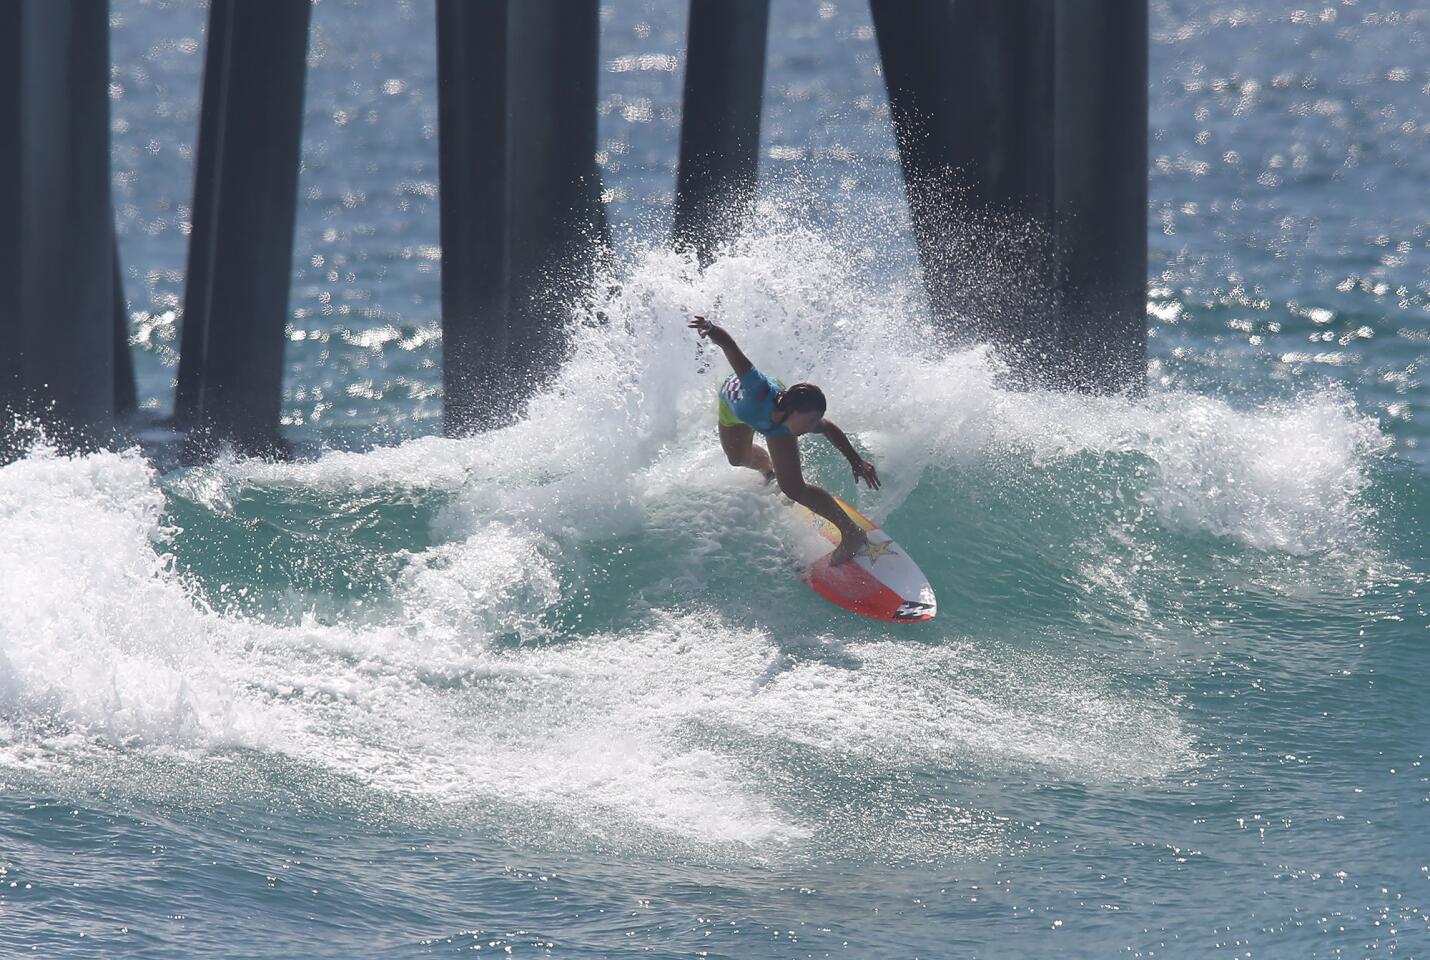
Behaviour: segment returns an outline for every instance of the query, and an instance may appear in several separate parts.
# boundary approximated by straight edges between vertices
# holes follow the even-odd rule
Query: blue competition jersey
[[[788,427],[783,425],[776,426],[771,419],[775,398],[784,385],[777,380],[769,377],[753,367],[742,376],[731,374],[721,387],[720,394],[736,417],[765,436],[778,436],[790,434]]]

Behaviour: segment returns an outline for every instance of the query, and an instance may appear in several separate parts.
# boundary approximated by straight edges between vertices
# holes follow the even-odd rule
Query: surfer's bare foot
[[[857,529],[851,532],[844,533],[838,547],[833,551],[830,561],[831,566],[836,566],[848,562],[868,543],[868,534],[862,529]]]

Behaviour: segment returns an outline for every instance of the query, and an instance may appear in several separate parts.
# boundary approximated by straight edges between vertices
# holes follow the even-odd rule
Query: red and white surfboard
[[[802,577],[817,593],[844,609],[878,620],[892,622],[913,622],[931,620],[936,614],[936,599],[932,588],[918,566],[898,544],[876,525],[848,504],[836,497],[837,502],[853,521],[868,532],[868,544],[849,562],[836,566],[829,563],[832,551],[822,556],[803,572]],[[840,533],[834,525],[801,505],[796,505],[799,515],[832,544],[839,543]]]

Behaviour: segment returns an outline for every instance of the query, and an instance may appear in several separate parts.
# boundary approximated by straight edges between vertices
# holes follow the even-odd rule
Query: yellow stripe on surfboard
[[[841,539],[841,535],[837,527],[826,519],[800,505],[808,520],[826,540],[837,545]],[[836,496],[835,501],[856,524],[866,531],[876,529],[876,525],[853,507],[840,498]]]

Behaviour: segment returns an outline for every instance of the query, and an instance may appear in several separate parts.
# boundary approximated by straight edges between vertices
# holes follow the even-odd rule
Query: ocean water
[[[97,957],[1312,957],[1430,956],[1430,710],[1426,675],[1430,434],[1424,375],[1430,347],[1430,12],[1403,0],[1313,4],[1153,2],[1148,396],[1137,399],[1014,391],[986,347],[948,340],[926,318],[867,7],[853,2],[774,2],[758,223],[704,273],[664,248],[678,139],[684,3],[616,0],[603,7],[600,156],[617,241],[595,323],[573,314],[571,359],[516,426],[464,440],[442,439],[433,3],[323,0],[314,9],[284,419],[301,459],[177,468],[136,448],[69,458],[41,442],[0,477],[0,956]],[[922,563],[941,599],[935,622],[890,627],[844,615],[796,581],[788,516],[752,475],[726,466],[710,422],[722,362],[683,328],[701,310],[719,315],[758,364],[826,385],[834,417],[878,464],[885,488],[856,491],[833,449],[806,441],[806,471],[880,521]],[[161,416],[172,403],[206,10],[198,2],[113,0],[113,100],[117,215],[142,403]],[[991,311],[1019,267],[1009,262],[975,278]]]

